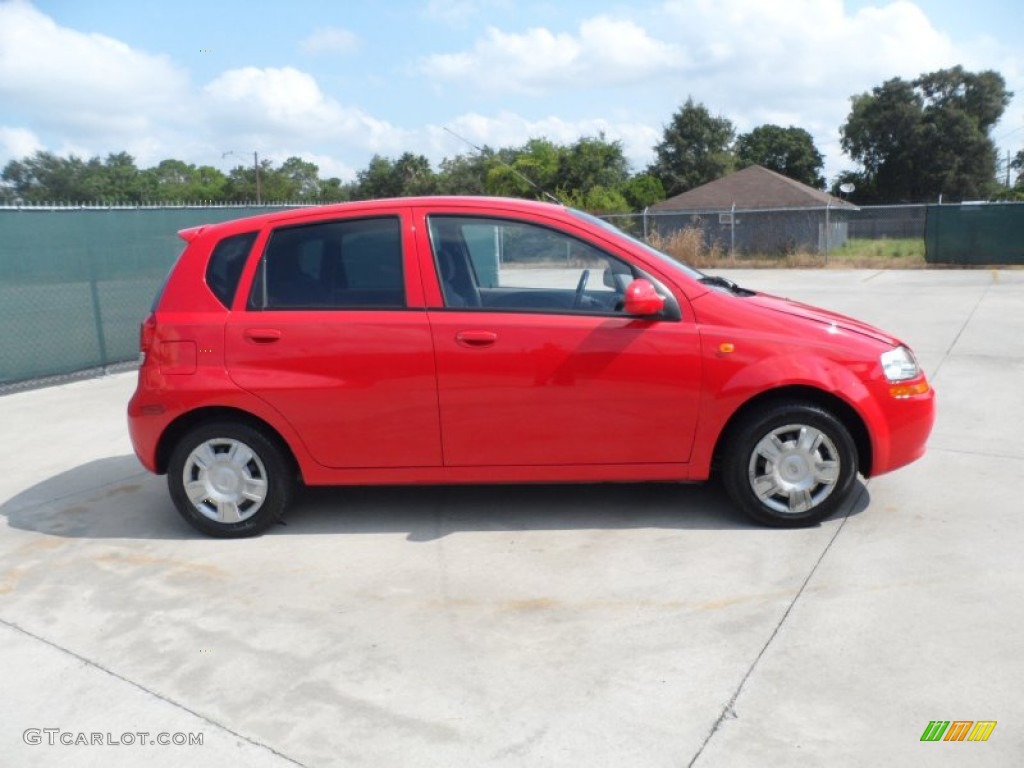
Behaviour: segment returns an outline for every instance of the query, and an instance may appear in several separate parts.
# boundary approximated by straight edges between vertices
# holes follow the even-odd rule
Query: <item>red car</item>
[[[858,472],[867,477],[889,472],[922,456],[934,419],[934,394],[909,348],[882,331],[840,315],[744,289],[721,277],[702,275],[588,214],[556,205],[512,199],[452,197],[359,202],[275,213],[181,231],[186,245],[141,328],[142,365],[128,412],[134,450],[148,470],[167,475],[171,497],[186,520],[208,535],[234,537],[257,534],[282,517],[297,482],[314,485],[634,481],[704,481],[717,471],[733,501],[760,523],[792,527],[813,524],[832,514],[851,495]]]

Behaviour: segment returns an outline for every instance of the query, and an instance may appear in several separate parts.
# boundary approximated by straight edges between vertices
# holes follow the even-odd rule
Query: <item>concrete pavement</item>
[[[740,284],[814,303],[873,322],[901,336],[917,350],[938,391],[939,419],[924,460],[866,484],[849,510],[817,528],[785,532],[752,527],[711,487],[666,485],[320,489],[304,492],[283,525],[257,540],[221,541],[201,537],[177,517],[162,479],[145,474],[130,452],[123,410],[135,382],[128,373],[0,398],[0,765],[21,765],[512,766],[1017,765],[1024,754],[1024,711],[1019,637],[1024,633],[1024,507],[1019,490],[1024,471],[1024,271],[828,271],[728,271]],[[920,742],[931,720],[993,720],[999,722],[987,743]]]

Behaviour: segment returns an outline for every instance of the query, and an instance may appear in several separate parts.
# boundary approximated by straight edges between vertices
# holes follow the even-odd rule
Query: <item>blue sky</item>
[[[319,164],[322,175],[351,179],[375,153],[393,157],[410,150],[434,161],[471,151],[443,129],[447,126],[476,144],[513,146],[540,135],[561,143],[600,132],[621,142],[636,170],[647,164],[671,114],[690,96],[732,121],[741,133],[766,122],[807,128],[826,157],[827,178],[852,165],[839,148],[839,128],[849,111],[849,97],[897,76],[908,78],[951,65],[1000,71],[1017,95],[993,135],[1004,152],[1024,148],[1024,16],[1017,2],[990,0],[905,2],[821,0],[588,0],[486,0],[229,2],[90,0],[0,0],[0,165],[40,149],[89,157],[127,150],[143,168],[169,157],[225,168],[251,160],[254,150],[277,163],[294,154]]]

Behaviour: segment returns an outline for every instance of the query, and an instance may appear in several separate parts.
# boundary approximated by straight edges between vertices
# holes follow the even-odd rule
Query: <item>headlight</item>
[[[889,382],[898,382],[912,379],[920,375],[920,369],[912,352],[907,347],[901,346],[888,351],[882,354],[880,360],[885,376]]]

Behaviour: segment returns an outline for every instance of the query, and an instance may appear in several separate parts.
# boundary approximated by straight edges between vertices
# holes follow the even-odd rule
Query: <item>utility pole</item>
[[[258,206],[261,202],[261,189],[259,171],[258,153],[254,151],[254,167],[256,190],[256,202]],[[230,150],[222,153],[222,159],[230,155],[234,154],[234,152]]]

